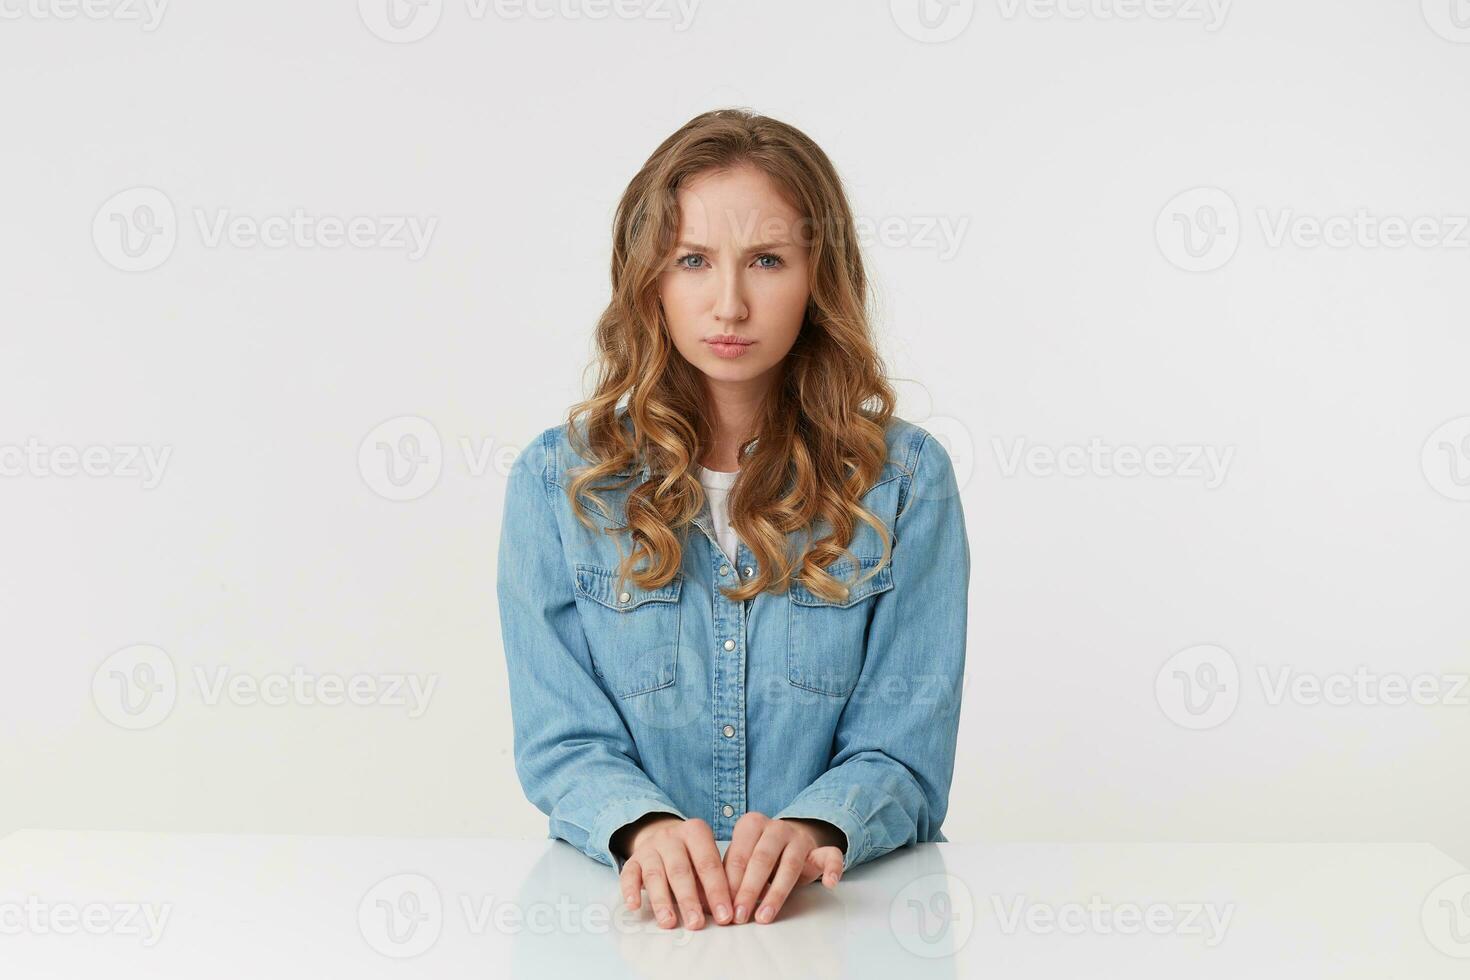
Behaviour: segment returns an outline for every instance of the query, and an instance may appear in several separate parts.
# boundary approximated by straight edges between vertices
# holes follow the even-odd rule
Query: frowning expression
[[[676,349],[689,362],[714,380],[735,381],[758,378],[779,363],[791,349],[802,327],[810,293],[808,275],[809,246],[802,232],[807,225],[767,174],[744,163],[727,171],[708,171],[686,182],[677,192],[680,222],[676,246],[658,280],[659,295]]]

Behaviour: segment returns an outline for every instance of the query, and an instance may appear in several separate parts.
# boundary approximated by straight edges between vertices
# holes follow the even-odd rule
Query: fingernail
[[[724,922],[728,920],[730,916],[729,908],[722,904],[717,906],[715,914],[719,921]]]
[[[773,917],[774,913],[773,909],[769,906],[764,906],[759,911],[756,918],[763,923],[769,923]]]
[[[736,909],[735,918],[737,923],[743,923],[747,921],[748,913],[748,908],[744,905],[738,905]]]
[[[673,919],[673,914],[671,910],[665,908],[659,910],[657,914],[659,921],[667,923]]]

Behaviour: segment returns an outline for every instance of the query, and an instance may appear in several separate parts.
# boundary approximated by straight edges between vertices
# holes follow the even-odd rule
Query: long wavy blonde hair
[[[743,601],[768,589],[784,593],[794,578],[823,599],[845,601],[849,585],[823,570],[836,559],[854,557],[848,546],[858,520],[871,524],[883,542],[882,565],[891,555],[891,536],[883,522],[860,505],[860,498],[874,485],[887,457],[885,434],[896,402],[871,333],[866,279],[850,208],[840,180],[828,157],[809,137],[786,123],[742,109],[719,109],[695,116],[658,146],[626,188],[615,214],[611,268],[612,296],[596,327],[596,393],[570,408],[568,430],[575,450],[590,464],[579,468],[566,487],[574,513],[587,528],[632,540],[629,552],[619,540],[618,577],[648,589],[666,584],[678,573],[687,532],[705,497],[693,467],[713,442],[704,376],[676,351],[658,298],[657,281],[675,247],[680,218],[675,195],[682,184],[702,173],[751,163],[775,180],[809,229],[809,300],[800,332],[757,416],[757,428],[738,448],[741,465],[727,502],[730,523],[757,558],[759,573],[723,591],[729,599]],[[613,515],[597,491],[628,486],[646,464],[650,476],[627,493],[625,514]],[[608,518],[624,524],[607,530],[594,523],[580,502],[584,494]],[[831,530],[818,540],[810,540],[819,519]]]

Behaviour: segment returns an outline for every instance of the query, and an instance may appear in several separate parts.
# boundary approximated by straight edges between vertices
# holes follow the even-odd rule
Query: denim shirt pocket
[[[894,587],[891,561],[860,584],[850,586],[846,600],[824,600],[797,581],[789,589],[787,653],[788,682],[793,686],[829,696],[846,697],[855,687],[865,659],[866,631],[877,595]],[[827,567],[827,572],[842,581],[849,581],[855,577],[852,559],[842,559]],[[880,563],[882,557],[859,557],[860,574],[867,574]]]
[[[588,563],[575,564],[575,594],[595,670],[617,697],[626,698],[663,688],[675,683],[681,614],[682,572],[660,588],[643,589],[629,579],[619,586],[615,570]]]

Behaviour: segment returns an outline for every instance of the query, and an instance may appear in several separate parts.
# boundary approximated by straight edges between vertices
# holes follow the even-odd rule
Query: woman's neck
[[[724,472],[734,472],[740,468],[739,447],[754,434],[756,422],[770,383],[769,376],[737,384],[708,380],[708,389],[713,445],[707,448],[700,463],[708,469]]]

